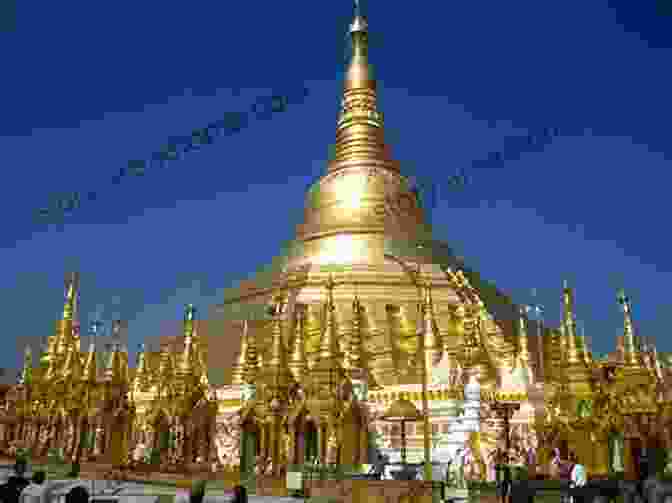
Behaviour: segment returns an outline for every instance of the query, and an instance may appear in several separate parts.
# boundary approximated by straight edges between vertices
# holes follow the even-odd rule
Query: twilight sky
[[[22,340],[50,335],[61,310],[63,275],[68,269],[81,271],[83,323],[98,310],[105,321],[117,316],[128,320],[132,351],[147,336],[176,333],[183,303],[193,302],[203,312],[222,299],[222,291],[268,264],[292,235],[302,216],[305,188],[323,172],[334,137],[345,51],[345,32],[353,10],[350,2],[210,2],[90,2],[74,1],[18,5],[15,30],[0,33],[0,167],[3,177],[0,205],[0,302],[4,316],[0,367],[18,367]],[[365,10],[371,28],[371,57],[379,83],[379,106],[385,115],[387,140],[404,173],[434,180],[439,190],[432,216],[435,238],[445,240],[473,267],[520,303],[532,301],[530,288],[536,288],[548,320],[559,320],[562,279],[576,287],[577,312],[596,353],[610,351],[623,326],[615,291],[623,285],[632,298],[638,331],[656,338],[660,350],[672,351],[668,328],[672,304],[666,286],[672,282],[672,246],[665,225],[671,175],[672,17],[661,1],[567,1],[395,2],[371,0]],[[299,93],[305,85],[310,95],[265,119],[252,118],[246,128],[138,177],[125,177],[115,186],[111,179],[133,159],[148,159],[174,136],[188,135],[233,111],[247,111],[258,97]],[[98,201],[84,201],[62,226],[42,224],[36,212],[66,192],[98,192]],[[447,181],[463,169],[472,181],[459,189]],[[543,139],[543,130],[554,131],[552,139]]]

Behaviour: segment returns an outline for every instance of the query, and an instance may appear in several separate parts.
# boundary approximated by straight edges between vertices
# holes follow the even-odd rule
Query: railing
[[[141,488],[130,486],[125,483],[119,483],[115,486],[102,489],[101,484],[95,484],[90,480],[68,482],[60,481],[48,481],[40,487],[30,486],[21,494],[20,503],[33,503],[42,501],[42,495],[46,496],[46,503],[62,503],[65,499],[65,495],[76,486],[84,486],[90,495],[90,502],[103,503],[131,503],[135,502],[150,503],[164,503],[161,501],[166,499],[165,503],[172,503],[174,499],[176,490],[175,486],[164,486],[162,492],[160,486],[156,485],[154,490],[146,491]],[[214,497],[219,501],[223,500],[227,501],[233,499],[232,495],[225,493],[222,495],[214,496],[206,494],[204,501],[212,501]]]
[[[288,471],[293,471],[302,473],[303,480],[345,480],[362,474],[354,470],[348,470],[344,465],[336,464],[326,464],[320,465],[305,464],[301,465],[295,465],[293,470],[288,469]]]

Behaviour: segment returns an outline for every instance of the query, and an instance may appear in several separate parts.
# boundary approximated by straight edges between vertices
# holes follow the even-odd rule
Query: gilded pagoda
[[[66,276],[63,316],[39,361],[39,365],[34,367],[30,349],[26,350],[20,381],[5,397],[0,436],[0,448],[7,454],[14,454],[18,448],[28,450],[33,458],[40,459],[53,452],[64,461],[89,462],[120,467],[128,462],[139,445],[162,452],[158,460],[165,465],[181,466],[199,463],[205,464],[210,454],[207,450],[214,433],[216,402],[211,398],[203,358],[204,351],[195,327],[195,308],[190,305],[186,307],[184,321],[184,351],[178,355],[163,350],[157,353],[139,352],[136,369],[129,368],[127,349],[115,342],[108,352],[95,348],[99,323],[91,323],[91,341],[87,352],[81,349],[78,313],[79,281],[77,273]],[[116,341],[122,322],[113,321],[111,340]]]
[[[404,174],[384,140],[384,120],[377,104],[377,87],[368,58],[368,23],[358,9],[349,28],[353,52],[346,72],[333,159],[307,194],[304,218],[289,249],[266,276],[243,284],[211,313],[226,322],[219,331],[208,330],[208,341],[198,333],[194,306],[186,307],[182,336],[172,350],[141,351],[135,369],[129,368],[127,350],[115,346],[101,360],[94,344],[83,353],[77,328],[77,277],[67,278],[64,314],[37,368],[28,353],[21,380],[7,398],[0,435],[0,448],[21,445],[40,455],[50,448],[60,448],[73,459],[104,460],[113,464],[129,463],[135,452],[151,449],[149,462],[167,470],[229,465],[243,472],[276,471],[309,462],[355,466],[371,463],[374,450],[397,451],[400,435],[408,438],[409,461],[425,461],[427,478],[431,461],[454,456],[458,448],[467,447],[471,453],[470,478],[494,478],[492,450],[503,445],[503,424],[491,405],[501,401],[521,404],[511,421],[515,455],[546,473],[552,447],[576,452],[593,476],[622,472],[634,476],[641,449],[671,449],[672,407],[669,372],[653,344],[636,334],[630,300],[622,291],[617,298],[624,314],[624,330],[616,352],[605,359],[593,358],[583,334],[577,331],[573,290],[566,283],[561,290],[563,317],[559,328],[547,327],[455,257],[448,246],[432,238],[432,230],[426,222],[422,195]],[[230,382],[215,385],[208,382],[208,370],[230,360]],[[207,349],[217,337],[236,346],[233,357]],[[409,418],[408,431],[384,422],[393,412]]]

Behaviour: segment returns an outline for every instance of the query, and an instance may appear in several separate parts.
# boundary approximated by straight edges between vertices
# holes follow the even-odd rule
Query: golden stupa
[[[103,357],[93,342],[87,352],[80,347],[77,306],[79,283],[76,275],[67,277],[64,313],[36,368],[28,352],[20,382],[8,391],[0,419],[0,450],[12,455],[22,447],[39,459],[55,448],[71,459],[125,466],[142,462],[159,470],[204,470],[225,465],[246,474],[253,470],[271,473],[308,462],[355,466],[370,463],[373,448],[396,450],[399,445],[399,426],[384,423],[384,413],[394,402],[413,403],[423,421],[407,425],[409,462],[425,462],[425,477],[431,476],[431,461],[441,458],[444,439],[448,450],[468,446],[475,456],[470,478],[493,478],[493,448],[503,446],[503,423],[492,415],[492,402],[511,402],[521,405],[510,421],[514,453],[538,472],[547,472],[552,447],[575,451],[592,475],[623,471],[634,475],[642,448],[672,447],[672,411],[668,372],[654,345],[635,335],[631,302],[622,292],[618,298],[624,313],[624,333],[617,352],[606,359],[594,360],[583,335],[576,331],[573,290],[565,284],[562,294],[563,318],[559,329],[545,327],[453,255],[446,244],[433,240],[418,194],[385,143],[383,116],[377,106],[377,88],[368,59],[368,23],[357,8],[350,29],[353,53],[346,72],[334,156],[307,195],[304,219],[286,253],[269,272],[241,286],[210,313],[221,320],[201,324],[192,305],[185,308],[183,335],[157,352],[141,350],[136,368],[129,368],[128,353],[116,343]],[[230,361],[229,382],[212,384],[207,374]],[[223,339],[233,351],[212,350]]]

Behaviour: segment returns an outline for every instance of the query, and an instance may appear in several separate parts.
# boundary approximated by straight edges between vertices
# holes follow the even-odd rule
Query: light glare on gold
[[[317,261],[321,265],[332,264],[339,264],[357,262],[361,255],[362,251],[365,253],[365,250],[360,250],[361,244],[354,239],[352,235],[343,234],[330,237],[325,239],[321,247],[321,252]]]
[[[334,187],[337,199],[342,201],[345,209],[350,210],[356,210],[361,208],[364,197],[366,193],[366,176],[358,175],[350,174],[352,175],[344,176],[337,180]]]

